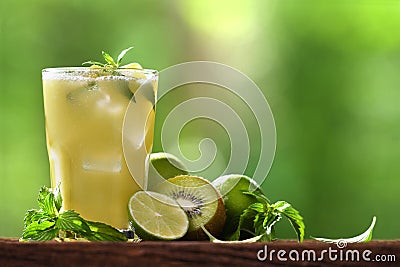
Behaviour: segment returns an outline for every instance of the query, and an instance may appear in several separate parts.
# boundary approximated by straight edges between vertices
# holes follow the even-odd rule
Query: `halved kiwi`
[[[157,191],[166,195],[174,199],[188,215],[189,221],[189,228],[187,233],[183,239],[188,240],[204,240],[208,238],[201,228],[202,224],[213,236],[220,236],[226,219],[226,215],[223,201],[220,194],[210,182],[203,178],[189,175],[180,175],[169,179],[157,187]]]

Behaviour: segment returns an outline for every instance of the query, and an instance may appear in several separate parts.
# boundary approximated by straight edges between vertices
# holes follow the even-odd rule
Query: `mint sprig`
[[[91,66],[95,65],[100,67],[104,70],[108,72],[112,72],[119,68],[121,65],[122,60],[128,51],[129,51],[134,48],[133,47],[129,47],[129,48],[123,50],[118,56],[116,62],[114,59],[111,55],[103,51],[102,50],[102,55],[106,63],[103,63],[95,61],[90,60],[82,63],[82,65],[91,65]]]
[[[282,217],[286,217],[290,222],[296,232],[298,241],[302,242],[304,238],[305,228],[303,218],[298,211],[291,206],[292,205],[285,201],[277,201],[276,203],[270,204],[269,200],[262,194],[255,191],[253,192],[245,191],[243,193],[254,197],[258,202],[252,204],[246,209],[242,213],[239,220],[239,224],[236,230],[229,238],[229,240],[239,240],[241,231],[250,233],[255,236],[263,235],[262,236],[259,241],[272,241],[275,237],[274,225],[280,221]]]
[[[84,219],[76,212],[72,210],[61,211],[62,199],[59,188],[53,190],[44,186],[39,191],[38,201],[39,209],[32,209],[27,211],[24,218],[24,228],[21,241],[42,241],[51,240],[55,238],[62,238],[69,237],[86,239],[90,241],[128,241],[125,235],[116,229],[104,223],[88,221]]]

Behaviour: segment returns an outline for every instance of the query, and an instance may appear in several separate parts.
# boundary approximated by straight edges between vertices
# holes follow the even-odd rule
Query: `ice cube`
[[[97,83],[94,81],[88,81],[87,85],[83,87],[74,90],[70,92],[66,95],[68,102],[74,105],[81,106],[88,104],[90,100],[101,98],[102,96],[101,92],[99,90]]]
[[[83,158],[82,168],[86,171],[106,172],[113,173],[118,173],[121,171],[122,167],[122,155],[115,156],[113,157],[109,155],[99,156],[95,155],[91,155],[90,157]]]

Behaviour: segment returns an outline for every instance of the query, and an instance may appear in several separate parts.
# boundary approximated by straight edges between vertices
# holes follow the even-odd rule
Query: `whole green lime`
[[[235,174],[231,174],[222,176],[213,181],[212,185],[213,184],[221,194],[223,196],[226,212],[226,222],[223,233],[224,238],[228,239],[236,230],[238,226],[239,222],[240,216],[245,209],[250,205],[257,202],[257,200],[254,196],[243,194],[244,191],[254,191],[258,193],[263,194],[261,190],[259,185],[254,180],[249,177],[244,175]]]
[[[177,157],[169,153],[164,152],[150,153],[149,160],[148,181],[147,185],[147,189],[151,190],[160,183],[167,179],[172,178],[179,175],[187,175],[186,167],[183,164]]]

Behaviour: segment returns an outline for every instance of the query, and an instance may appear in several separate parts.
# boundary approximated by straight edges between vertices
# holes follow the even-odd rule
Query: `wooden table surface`
[[[112,242],[66,242],[60,243],[55,241],[45,242],[19,242],[18,239],[0,238],[0,267],[17,266],[109,266],[117,267],[122,266],[153,266],[157,267],[168,266],[251,266],[373,266],[400,266],[400,240],[384,241],[372,241],[368,243],[350,244],[343,248],[339,248],[334,244],[327,244],[308,240],[300,244],[293,240],[284,240],[265,243],[237,244],[216,244],[208,242],[192,242],[184,241],[162,242],[151,242],[147,241],[138,243]],[[355,259],[359,254],[359,262]]]

